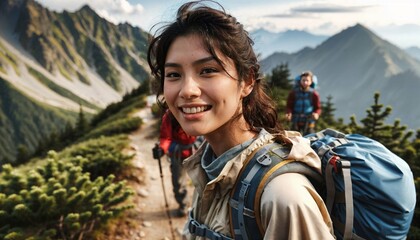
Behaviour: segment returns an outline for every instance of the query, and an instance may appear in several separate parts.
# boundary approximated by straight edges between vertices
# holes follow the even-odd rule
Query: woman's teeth
[[[202,112],[206,110],[206,107],[202,106],[203,107],[198,107],[184,108],[186,107],[182,108],[182,110],[185,114],[186,113],[190,114]]]

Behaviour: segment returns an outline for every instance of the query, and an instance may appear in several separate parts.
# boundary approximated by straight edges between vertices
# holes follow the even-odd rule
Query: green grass
[[[5,65],[6,63],[10,64],[12,66],[17,74],[20,75],[20,72],[18,68],[17,61],[17,57],[8,51],[7,50],[3,45],[0,41],[0,68],[2,68],[4,73],[6,73],[6,72],[1,63],[3,60]]]
[[[101,109],[97,106],[81,98],[70,91],[62,87],[55,83],[44,75],[36,70],[28,66],[27,65],[29,73],[33,76],[43,84],[55,92],[66,98],[70,99],[75,102],[95,110],[99,110]]]

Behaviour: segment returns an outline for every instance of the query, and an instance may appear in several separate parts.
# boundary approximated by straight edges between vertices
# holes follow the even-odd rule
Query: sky
[[[348,27],[359,23],[370,29],[381,37],[403,48],[414,46],[420,47],[420,0],[310,0],[267,0],[263,1],[249,0],[222,0],[218,2],[250,31],[260,28],[264,28],[273,32],[278,32],[288,30],[304,30],[314,34],[333,35]],[[146,31],[150,31],[153,25],[160,22],[173,20],[178,7],[188,0],[74,0],[70,1],[60,0],[35,0],[45,7],[58,12],[65,10],[72,12],[80,9],[83,5],[87,4],[97,12],[102,17],[116,24],[126,22],[139,27]]]

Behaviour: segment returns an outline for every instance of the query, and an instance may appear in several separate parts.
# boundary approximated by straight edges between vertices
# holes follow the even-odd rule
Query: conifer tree
[[[76,124],[76,130],[77,136],[82,136],[87,130],[89,125],[87,120],[83,111],[83,108],[81,104],[79,106],[79,116],[78,120]]]
[[[328,96],[327,97],[327,101],[324,103],[322,103],[322,114],[321,118],[326,124],[333,125],[335,121],[334,116],[334,111],[337,109],[333,106],[335,105],[332,102],[332,98],[334,98],[330,95]]]
[[[400,126],[400,120],[396,120],[393,125],[385,124],[385,120],[392,113],[392,109],[389,105],[383,110],[384,105],[379,103],[380,93],[374,93],[374,103],[371,108],[366,110],[367,116],[361,120],[362,126],[357,125],[355,116],[351,118],[351,122],[348,127],[354,133],[358,133],[364,135],[380,142],[390,150],[399,156],[404,159],[410,159],[414,154],[415,150],[410,145],[410,139],[413,134],[411,131],[407,131],[407,126]]]
[[[317,129],[318,131],[322,129],[329,128],[335,129],[340,131],[344,131],[344,127],[343,120],[341,119],[336,120],[335,117],[334,113],[336,109],[333,102],[332,103],[333,96],[329,95],[326,102],[321,102],[322,112],[319,119],[317,123]]]
[[[415,178],[416,178],[420,177],[420,129],[418,129],[416,133],[416,138],[412,141],[411,145],[414,150],[415,153],[413,157],[412,156],[412,161],[410,162],[409,163],[411,167]]]
[[[419,128],[416,132],[416,137],[413,141],[412,145],[415,149],[416,151],[416,155],[415,159],[418,163],[420,167],[420,130]]]
[[[66,146],[66,145],[74,140],[75,140],[74,128],[72,124],[69,122],[67,122],[65,127],[62,131],[59,137],[60,139],[60,147]]]
[[[270,82],[271,87],[278,87],[282,89],[290,89],[291,87],[290,80],[290,72],[287,64],[281,64],[272,69],[271,75]]]
[[[290,83],[290,72],[287,64],[281,64],[276,67],[272,70],[271,75],[267,75],[267,81],[270,87],[268,92],[277,105],[277,110],[279,114],[279,120],[284,123],[287,121],[284,119],[286,106],[288,92],[291,90],[292,86]]]
[[[19,165],[24,163],[28,161],[29,155],[30,155],[27,147],[21,144],[17,147],[17,155],[16,160],[14,164],[15,165]]]
[[[381,142],[390,142],[392,137],[391,133],[392,127],[389,125],[385,124],[385,119],[392,113],[392,109],[389,105],[383,110],[384,105],[379,103],[380,93],[374,93],[374,104],[370,108],[366,110],[367,115],[364,119],[360,120],[363,125],[358,131],[362,134],[366,136]]]
[[[418,129],[416,133],[416,137],[412,142],[411,146],[412,146],[415,152],[415,155],[409,163],[409,164],[414,176],[416,188],[416,192],[419,193],[420,191],[420,157],[420,129]],[[407,240],[408,239],[420,239],[420,209],[417,204],[414,214]],[[420,194],[417,194],[417,203],[419,203],[420,201]]]
[[[361,127],[357,122],[356,116],[354,115],[353,114],[350,118],[350,122],[349,123],[345,128],[344,132],[349,133],[357,133]]]
[[[402,127],[400,124],[400,120],[398,119],[396,120],[395,120],[393,125],[391,129],[391,137],[388,142],[386,142],[382,143],[386,146],[393,152],[399,156],[407,161],[409,161],[414,158],[415,154],[415,150],[411,144],[410,141],[413,135],[413,131],[407,131],[407,126],[403,125]]]

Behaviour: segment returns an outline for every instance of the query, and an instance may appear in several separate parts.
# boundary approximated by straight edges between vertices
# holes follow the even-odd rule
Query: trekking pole
[[[172,219],[170,214],[168,201],[166,193],[166,188],[165,188],[163,172],[161,160],[161,155],[163,155],[159,153],[160,149],[159,145],[160,144],[156,143],[154,148],[153,149],[153,158],[158,160],[160,174],[161,182],[164,198],[165,204],[165,208],[167,215],[171,231],[172,239],[175,240],[174,228],[173,226]]]

